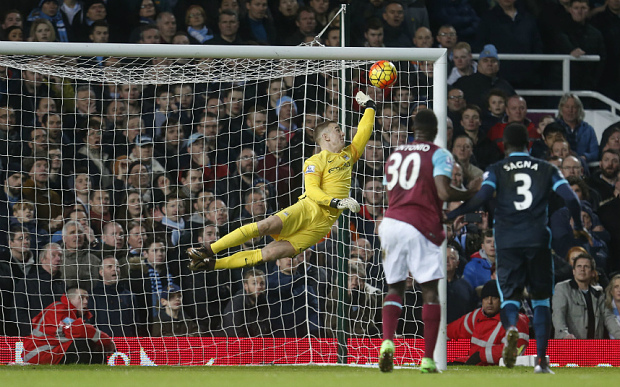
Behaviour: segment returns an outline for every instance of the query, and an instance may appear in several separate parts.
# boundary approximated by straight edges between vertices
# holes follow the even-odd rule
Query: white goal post
[[[221,78],[214,78],[214,82],[230,82],[246,80],[254,82],[275,78],[288,68],[285,62],[282,68],[268,68],[273,63],[290,60],[325,61],[334,62],[331,71],[343,70],[341,80],[345,78],[345,61],[359,61],[358,67],[382,59],[405,62],[426,61],[434,63],[431,90],[428,96],[439,122],[439,129],[435,144],[446,148],[447,104],[447,68],[446,49],[340,47],[294,46],[220,46],[116,44],[67,43],[13,42],[0,42],[0,67],[16,64],[23,70],[27,70],[28,62],[37,57],[53,58],[64,57],[167,58],[175,64],[168,67],[164,65],[152,70],[133,67],[129,70],[124,69],[97,69],[69,68],[60,76],[72,79],[82,79],[92,83],[101,75],[111,84],[160,85],[184,84],[194,82],[206,82],[218,72],[208,67],[211,59],[229,59],[244,65],[237,67],[222,67],[222,71],[233,71],[229,74],[222,74]],[[439,369],[446,369],[446,279],[440,282],[440,299],[442,306],[442,321],[435,356]],[[43,61],[36,71],[46,75],[53,75],[56,68],[52,62]],[[338,101],[342,112],[350,112],[351,95],[345,95]],[[173,59],[204,59],[199,65],[189,65]],[[297,67],[292,75],[302,75]],[[12,63],[12,58],[19,58],[19,62]],[[445,241],[443,246],[445,267]],[[344,113],[339,116],[343,122]],[[264,60],[276,62],[259,62]]]

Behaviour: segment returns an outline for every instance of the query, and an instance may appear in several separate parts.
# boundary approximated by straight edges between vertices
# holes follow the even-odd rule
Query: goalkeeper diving
[[[375,119],[375,102],[360,90],[355,97],[359,105],[365,107],[365,111],[358,125],[358,130],[350,145],[345,146],[345,134],[338,124],[332,121],[326,121],[315,128],[315,141],[321,147],[321,152],[312,156],[305,161],[303,169],[305,186],[305,191],[296,203],[263,220],[242,226],[210,244],[197,248],[189,248],[187,252],[192,261],[189,266],[192,271],[230,269],[254,266],[261,263],[294,256],[314,245],[327,235],[334,223],[345,209],[355,212],[360,212],[360,205],[355,199],[349,196],[353,167],[361,156],[372,133]],[[270,234],[275,240],[261,249],[238,252],[227,257],[220,258],[215,256],[219,252],[241,244],[253,238]]]

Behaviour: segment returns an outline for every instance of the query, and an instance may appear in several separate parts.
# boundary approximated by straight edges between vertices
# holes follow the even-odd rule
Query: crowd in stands
[[[190,272],[186,248],[212,242],[244,223],[260,220],[295,202],[303,190],[303,160],[318,150],[313,141],[313,129],[324,120],[338,120],[339,100],[354,94],[352,90],[340,90],[339,80],[329,74],[278,78],[250,84],[208,84],[142,85],[76,81],[0,65],[0,167],[2,174],[0,197],[0,334],[30,336],[33,321],[43,309],[61,300],[68,289],[86,290],[91,323],[109,336],[337,336],[339,309],[346,315],[345,329],[354,336],[381,337],[381,303],[385,288],[377,230],[387,203],[383,184],[384,164],[391,149],[413,139],[412,117],[421,109],[431,109],[432,62],[398,62],[399,82],[385,92],[365,84],[362,77],[354,81],[379,103],[375,131],[353,173],[352,192],[362,205],[361,213],[351,216],[347,280],[338,288],[339,253],[337,228],[318,245],[294,257],[246,270]],[[620,121],[607,128],[595,128],[586,121],[583,101],[572,92],[556,100],[557,112],[539,118],[528,114],[528,99],[515,93],[516,88],[554,87],[560,70],[534,62],[499,63],[499,53],[600,54],[602,61],[573,64],[571,83],[574,89],[597,89],[616,99],[620,90],[619,49],[620,0],[518,0],[358,0],[351,2],[350,45],[374,47],[446,47],[449,54],[448,147],[454,156],[453,186],[462,187],[483,174],[486,167],[504,157],[503,130],[511,122],[523,123],[529,130],[531,154],[558,166],[581,201],[586,232],[575,236],[562,198],[553,198],[549,210],[557,287],[552,306],[556,338],[620,338],[620,223]],[[0,38],[12,41],[219,45],[296,45],[311,41],[327,26],[319,41],[326,46],[340,46],[338,2],[323,0],[223,0],[219,1],[24,0],[3,11]],[[483,286],[496,277],[492,206],[448,225],[448,322],[458,321],[481,305],[486,311],[483,299],[496,296]],[[422,335],[420,286],[410,277],[398,336]],[[76,64],[87,67],[113,67],[123,63],[119,58],[93,57]],[[245,247],[253,249],[269,243],[269,237],[248,241]],[[472,51],[481,53],[478,62],[472,60]],[[141,65],[166,63],[154,59]],[[350,102],[354,116],[360,108]]]

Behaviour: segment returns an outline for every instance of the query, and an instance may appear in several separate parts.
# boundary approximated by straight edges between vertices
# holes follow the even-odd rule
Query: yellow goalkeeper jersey
[[[338,153],[334,153],[324,150],[319,153],[308,158],[304,164],[304,172],[305,192],[299,199],[308,198],[320,205],[328,207],[332,215],[336,215],[341,211],[328,206],[333,198],[342,199],[348,197],[351,185],[352,169],[363,153],[365,147],[372,133],[375,116],[375,110],[368,107],[358,125],[358,130],[351,143]]]

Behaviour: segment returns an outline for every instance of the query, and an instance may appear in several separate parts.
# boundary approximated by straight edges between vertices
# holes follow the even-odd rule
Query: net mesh
[[[418,110],[431,106],[432,62],[397,62],[399,80],[391,89],[381,90],[368,85],[366,72],[372,61],[224,59],[35,56],[0,56],[0,157],[4,185],[0,206],[0,243],[5,252],[1,265],[2,319],[0,334],[25,337],[41,327],[31,320],[76,285],[89,292],[90,323],[119,340],[126,337],[193,336],[227,338],[237,352],[217,356],[246,359],[259,344],[277,354],[275,362],[321,362],[320,346],[335,344],[338,337],[348,339],[350,353],[375,353],[369,339],[381,337],[381,306],[385,290],[377,229],[387,202],[382,182],[383,164],[391,148],[412,139],[411,120]],[[369,94],[378,104],[375,131],[353,173],[351,193],[363,206],[360,214],[344,214],[324,240],[296,257],[245,269],[191,273],[186,248],[206,244],[245,224],[258,221],[296,202],[303,189],[303,161],[318,151],[313,139],[313,129],[326,119],[339,122],[351,140],[363,111],[352,98],[359,89]],[[421,295],[411,278],[397,336],[422,338]],[[221,255],[264,247],[272,237],[258,237]]]

